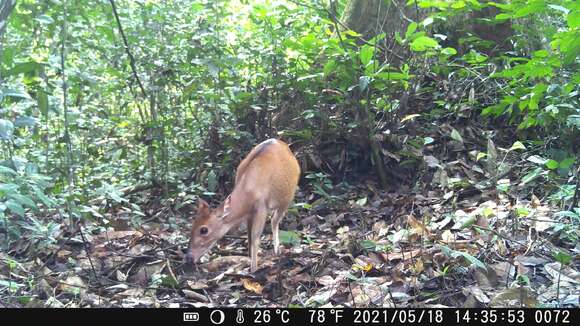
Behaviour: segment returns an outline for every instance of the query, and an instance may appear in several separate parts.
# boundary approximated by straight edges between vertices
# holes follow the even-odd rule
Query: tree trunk
[[[3,53],[3,46],[4,42],[3,37],[5,31],[8,23],[8,18],[10,14],[14,8],[17,0],[2,0],[0,3],[0,57]],[[3,79],[0,72],[0,84]]]
[[[385,54],[387,63],[397,67],[408,55],[407,50],[395,42],[395,34],[404,35],[408,25],[413,20],[418,20],[417,16],[418,14],[414,7],[406,6],[406,0],[350,0],[347,4],[341,19],[343,26],[360,34],[362,38],[367,41],[384,32],[386,37],[381,43],[383,47],[389,52]]]
[[[8,1],[4,1],[0,2],[0,38],[2,37],[6,29],[8,21],[8,18],[10,14],[15,6],[16,2],[16,0],[6,0]]]
[[[384,46],[387,50],[386,61],[393,66],[398,66],[410,56],[408,50],[395,42],[395,34],[404,35],[411,21],[419,22],[426,17],[427,11],[419,8],[412,4],[408,6],[406,0],[349,0],[341,19],[344,26],[360,34],[365,41],[383,32],[386,36],[384,42]],[[500,50],[511,50],[510,38],[513,34],[513,30],[509,21],[502,23],[493,23],[493,18],[499,13],[499,9],[490,5],[481,9],[472,11],[465,15],[458,15],[451,18],[441,32],[450,36],[449,42],[457,47],[459,51],[463,52],[459,44],[458,36],[466,33],[471,33],[483,40],[490,42],[495,45],[481,50],[490,55]],[[491,0],[483,0],[484,3]]]

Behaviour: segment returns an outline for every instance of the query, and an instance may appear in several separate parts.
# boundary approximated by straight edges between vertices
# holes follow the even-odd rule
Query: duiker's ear
[[[223,206],[223,211],[222,218],[223,218],[227,217],[230,213],[231,203],[231,195],[229,195],[226,199]]]
[[[204,200],[200,198],[199,197],[198,203],[197,214],[200,215],[205,215],[209,214],[210,209],[209,208],[209,204]]]

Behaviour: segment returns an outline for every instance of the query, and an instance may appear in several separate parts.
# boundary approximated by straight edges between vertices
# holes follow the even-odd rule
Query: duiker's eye
[[[207,235],[209,231],[207,227],[204,226],[200,228],[200,234],[203,235]]]

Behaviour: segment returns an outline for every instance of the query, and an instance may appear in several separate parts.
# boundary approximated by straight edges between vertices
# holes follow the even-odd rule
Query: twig
[[[141,91],[143,97],[148,98],[144,87],[137,73],[137,71],[134,57],[131,52],[129,48],[128,42],[123,29],[119,18],[114,0],[108,0],[111,4],[113,13],[115,17],[119,31],[122,37],[124,45],[125,52],[126,52],[130,60],[130,64],[132,71],[133,75],[137,82]]]
[[[90,264],[91,268],[92,271],[96,280],[100,287],[102,285],[101,281],[96,272],[90,253],[90,246],[84,235],[82,231],[82,227],[79,222],[78,227],[78,231],[81,236],[85,249],[87,258]]]
[[[574,208],[578,206],[580,187],[580,165],[576,172],[576,184],[573,198],[569,208],[570,211]]]

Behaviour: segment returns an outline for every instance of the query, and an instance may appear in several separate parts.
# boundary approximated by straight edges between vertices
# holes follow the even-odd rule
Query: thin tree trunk
[[[8,22],[8,18],[14,8],[16,4],[16,0],[6,0],[1,2],[0,3],[0,38],[1,38],[6,30],[6,29]],[[0,51],[2,50],[1,45],[2,47],[2,43],[0,43]]]
[[[0,4],[0,57],[2,56],[3,52],[4,38],[3,40],[4,33],[6,30],[8,22],[8,18],[15,6],[17,0],[9,0],[5,1],[1,1]],[[0,71],[0,84],[3,80],[1,72]]]

